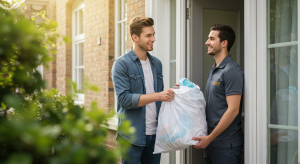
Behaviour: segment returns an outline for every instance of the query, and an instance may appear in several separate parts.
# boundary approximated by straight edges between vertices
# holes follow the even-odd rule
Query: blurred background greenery
[[[107,149],[105,145],[108,133],[108,120],[115,115],[114,111],[107,113],[98,107],[97,102],[92,102],[89,109],[74,104],[73,94],[65,95],[61,95],[56,89],[44,90],[45,82],[36,68],[40,65],[47,66],[47,62],[51,61],[51,56],[56,54],[56,46],[59,36],[56,29],[57,23],[46,18],[45,10],[32,16],[31,20],[24,17],[21,10],[11,9],[12,4],[6,1],[0,0],[0,33],[0,102],[2,114],[0,114],[0,163],[3,164],[101,164],[113,164],[118,163],[121,153],[119,149]],[[120,126],[118,130],[128,134],[135,132],[128,122]],[[86,84],[85,89],[100,92],[96,85]],[[118,144],[122,147],[125,152],[128,147],[127,143],[119,139]],[[37,16],[41,16],[45,21],[37,25],[34,21]],[[69,38],[62,38],[66,42],[61,44],[68,44]]]

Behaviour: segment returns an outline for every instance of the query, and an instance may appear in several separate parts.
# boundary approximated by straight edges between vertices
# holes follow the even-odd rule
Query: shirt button
[[[140,67],[141,69],[141,66]]]
[[[145,91],[145,90],[144,89],[144,91]]]
[[[136,77],[135,78],[136,80]]]

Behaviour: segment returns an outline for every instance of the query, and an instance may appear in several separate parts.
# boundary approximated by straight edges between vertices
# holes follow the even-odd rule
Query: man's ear
[[[134,34],[132,36],[132,40],[135,42],[139,41],[138,40],[138,36]]]
[[[223,40],[222,43],[222,47],[227,47],[228,45],[228,41],[227,40]]]

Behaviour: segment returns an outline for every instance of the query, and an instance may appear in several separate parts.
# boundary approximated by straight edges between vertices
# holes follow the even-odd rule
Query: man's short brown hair
[[[140,36],[143,28],[149,26],[153,26],[154,24],[154,20],[151,18],[143,17],[145,18],[139,17],[135,17],[137,18],[132,19],[129,24],[130,35],[132,39],[132,35],[134,34],[138,36],[139,38]]]

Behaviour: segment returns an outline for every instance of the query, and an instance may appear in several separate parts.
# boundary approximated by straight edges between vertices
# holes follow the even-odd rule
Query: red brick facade
[[[85,100],[84,105],[87,110],[92,100],[98,102],[99,107],[107,111],[109,110],[113,110],[114,106],[114,91],[110,73],[114,61],[115,37],[115,0],[84,0],[85,7],[84,12],[84,31],[85,35],[84,48],[84,73],[85,81],[98,86],[102,90],[98,93],[89,91],[85,91]],[[68,80],[72,78],[72,44],[57,45],[57,55],[55,56],[55,60],[49,63],[49,69],[44,68],[44,78],[47,82],[47,89],[56,88],[63,94],[68,93]],[[47,17],[52,20],[56,20],[58,24],[58,30],[61,36],[69,36],[72,40],[72,6],[76,0],[49,0],[49,3],[47,7]],[[137,16],[145,16],[145,0],[127,0],[127,14],[128,12],[127,24],[129,24],[130,20]],[[106,143],[109,149],[117,146],[115,139],[116,132],[111,129]],[[130,35],[127,34],[128,42],[127,40],[128,50],[132,45],[132,41]],[[97,38],[101,36],[101,44],[97,45]],[[58,43],[62,41],[59,39]]]

